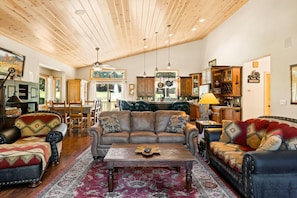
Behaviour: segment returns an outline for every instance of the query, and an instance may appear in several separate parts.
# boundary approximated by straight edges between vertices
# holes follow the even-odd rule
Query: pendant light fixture
[[[143,77],[146,77],[146,70],[145,72],[146,68],[145,59],[145,54],[146,42],[145,44],[146,39],[144,37],[143,41],[144,43],[143,47],[144,51],[143,53],[144,61],[144,68]]]
[[[172,35],[170,31],[170,26],[172,25],[168,25],[168,63],[167,68],[170,69],[171,69],[170,56],[170,38]]]
[[[156,36],[156,64],[155,71],[158,71],[157,61],[158,59],[157,46],[157,36],[158,32],[155,32]]]

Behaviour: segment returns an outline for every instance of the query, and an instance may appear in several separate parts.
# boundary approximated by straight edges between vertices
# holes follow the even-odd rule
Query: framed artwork
[[[129,93],[130,95],[134,95],[135,91],[135,84],[129,84]]]
[[[217,63],[216,59],[214,59],[210,61],[209,60],[208,65],[210,67],[218,65],[217,64]]]
[[[9,68],[14,68],[15,70],[14,75],[20,77],[22,77],[23,76],[25,60],[25,56],[21,55],[5,49],[1,48],[0,49],[0,74],[7,75],[9,72]]]
[[[91,69],[90,72],[90,79],[93,80],[125,80],[126,78],[126,70],[97,70]]]

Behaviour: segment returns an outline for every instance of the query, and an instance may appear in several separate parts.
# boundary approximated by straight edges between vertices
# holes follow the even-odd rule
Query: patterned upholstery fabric
[[[136,101],[134,107],[135,105],[135,111],[150,111],[152,110],[150,104],[144,101]]]
[[[257,147],[257,151],[275,151],[279,149],[282,143],[282,132],[279,128],[279,130],[276,130],[276,131],[269,134],[266,134],[266,136],[262,138],[261,142],[258,148]]]
[[[24,138],[17,141],[13,144],[1,144],[0,147],[0,169],[8,168],[12,168],[33,165],[38,164],[42,161],[42,166],[44,171],[51,155],[51,148],[50,143],[46,142],[45,142],[44,138],[32,137],[27,137],[29,138]]]
[[[247,145],[254,149],[257,149],[261,142],[261,139],[265,136],[267,125],[268,127],[269,121],[267,120],[255,119],[252,119],[245,121],[249,124],[247,128]]]
[[[50,113],[36,113],[32,114],[25,114],[16,119],[15,124],[16,127],[20,129],[21,133],[21,137],[35,136],[39,136],[46,135],[55,127],[61,123],[61,118],[59,115]]]
[[[228,143],[234,143],[242,145],[246,145],[246,135],[247,123],[242,121],[232,121],[230,122],[224,122],[223,125],[223,130],[220,139],[220,141]]]
[[[187,102],[179,101],[181,102],[175,102],[170,105],[170,109],[173,110],[178,110],[183,111],[187,114],[190,115],[190,104]]]
[[[111,117],[100,117],[99,120],[101,125],[103,129],[103,134],[114,132],[118,132],[121,131],[120,124],[119,120],[117,118]]]
[[[179,133],[183,133],[185,129],[188,118],[186,116],[180,115],[172,115],[168,123],[166,130],[168,132]]]

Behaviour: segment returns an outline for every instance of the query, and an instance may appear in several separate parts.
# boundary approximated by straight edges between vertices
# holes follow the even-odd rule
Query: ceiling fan
[[[113,70],[117,68],[112,67],[109,65],[100,63],[98,60],[98,56],[99,50],[101,48],[96,47],[98,48],[95,48],[97,52],[97,60],[94,64],[93,62],[93,69],[99,71],[103,69],[109,69]]]

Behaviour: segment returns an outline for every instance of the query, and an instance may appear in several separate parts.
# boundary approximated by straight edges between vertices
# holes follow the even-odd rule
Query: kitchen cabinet
[[[199,94],[199,87],[201,84],[202,74],[200,73],[192,73],[194,74],[190,74],[192,79],[192,96],[197,96],[198,98]]]
[[[192,77],[180,77],[180,81],[179,96],[185,97],[193,95],[192,94]]]
[[[156,77],[137,77],[137,97],[153,97],[154,95],[155,78]]]
[[[67,81],[67,100],[68,104],[70,101],[81,101],[83,102],[87,100],[87,83],[89,83],[85,80],[77,79],[72,79]]]

